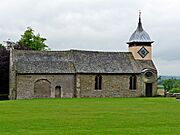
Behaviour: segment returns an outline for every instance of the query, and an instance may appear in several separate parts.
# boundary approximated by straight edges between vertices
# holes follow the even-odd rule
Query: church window
[[[142,47],[138,52],[139,55],[143,58],[145,58],[149,52],[148,51],[145,47]]]
[[[96,75],[95,78],[95,90],[101,90],[102,88],[102,76],[100,75]]]
[[[129,89],[132,90],[136,90],[137,81],[137,77],[135,76],[131,76],[129,81],[130,85],[129,83]]]
[[[145,73],[145,75],[147,78],[151,78],[153,75],[153,73],[149,71]]]

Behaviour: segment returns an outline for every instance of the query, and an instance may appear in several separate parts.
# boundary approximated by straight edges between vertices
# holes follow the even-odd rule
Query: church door
[[[152,83],[146,83],[146,97],[152,97]]]
[[[56,86],[55,89],[55,98],[61,98],[61,87],[60,86]]]

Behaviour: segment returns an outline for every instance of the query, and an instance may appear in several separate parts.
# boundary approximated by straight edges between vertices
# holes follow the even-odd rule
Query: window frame
[[[102,76],[100,75],[96,75],[95,78],[95,90],[102,90]]]
[[[137,76],[135,75],[131,75],[129,79],[129,89],[133,91],[135,91],[137,88]]]

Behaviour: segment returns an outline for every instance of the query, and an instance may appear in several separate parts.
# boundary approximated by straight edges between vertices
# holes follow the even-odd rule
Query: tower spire
[[[139,22],[141,22],[141,10],[139,10]]]
[[[138,28],[136,28],[140,31],[143,31],[143,29],[141,21],[141,10],[139,10],[139,17]]]

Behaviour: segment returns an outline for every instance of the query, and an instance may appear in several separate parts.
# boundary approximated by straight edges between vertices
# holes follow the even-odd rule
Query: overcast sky
[[[40,33],[43,37],[47,38],[47,45],[53,50],[65,50],[74,49],[89,50],[112,51],[127,51],[127,42],[137,26],[138,20],[138,12],[140,8],[142,12],[142,19],[143,27],[145,30],[155,42],[153,46],[153,50],[154,60],[160,75],[180,75],[180,4],[180,0],[0,0],[0,42],[2,42],[11,39],[11,41],[17,41],[29,25],[35,30],[35,33]]]

